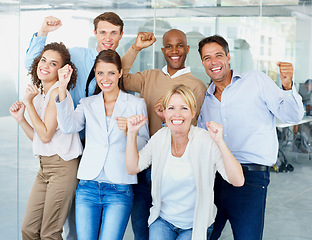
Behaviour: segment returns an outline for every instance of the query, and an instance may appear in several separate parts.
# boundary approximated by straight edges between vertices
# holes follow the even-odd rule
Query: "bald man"
[[[167,64],[161,69],[151,69],[135,73],[129,73],[130,69],[135,61],[136,57],[141,50],[150,46],[156,41],[153,33],[144,32],[140,32],[137,37],[135,43],[131,46],[122,59],[124,85],[126,90],[132,91],[140,93],[140,97],[144,98],[147,105],[150,135],[151,136],[161,128],[164,120],[160,103],[162,97],[166,91],[174,85],[183,84],[191,88],[196,98],[197,104],[197,109],[196,116],[193,121],[193,124],[196,125],[197,119],[206,91],[206,86],[202,81],[191,74],[190,67],[185,67],[185,61],[190,48],[187,44],[187,39],[185,33],[177,29],[172,29],[163,34],[163,46],[161,49]],[[132,225],[135,237],[135,240],[148,240],[148,226],[147,222],[149,215],[149,210],[152,205],[151,200],[150,181],[151,169],[146,169],[138,174],[138,184],[133,186],[135,196],[131,216]]]

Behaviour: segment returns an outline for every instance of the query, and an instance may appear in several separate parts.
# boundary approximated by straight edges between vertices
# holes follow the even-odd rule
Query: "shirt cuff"
[[[59,95],[56,95],[55,100],[56,103],[61,103],[59,100]],[[63,101],[67,99],[67,95],[66,93],[66,98],[61,102],[65,102]]]
[[[291,89],[287,90],[285,89],[283,85],[282,84],[282,89],[286,91],[292,91],[294,87],[294,82],[292,80],[292,85]]]

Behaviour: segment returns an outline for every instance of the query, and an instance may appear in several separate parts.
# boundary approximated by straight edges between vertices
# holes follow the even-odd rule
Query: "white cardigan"
[[[220,173],[224,179],[228,181],[228,179],[225,172],[224,163],[219,149],[212,139],[207,131],[197,127],[191,126],[188,136],[189,140],[189,154],[188,156],[192,167],[197,191],[193,225],[192,240],[206,240],[207,234],[207,229],[214,221],[216,214],[216,208],[214,204],[214,196],[213,189],[216,170]],[[159,217],[161,205],[161,190],[162,174],[167,155],[170,150],[171,133],[169,128],[165,127],[156,132],[145,146],[139,153],[139,168],[141,171],[152,165],[152,171],[151,175],[152,183],[152,206],[150,211],[149,224],[151,224]]]

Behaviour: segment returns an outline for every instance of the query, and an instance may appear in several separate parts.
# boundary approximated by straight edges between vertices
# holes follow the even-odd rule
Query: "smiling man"
[[[136,58],[137,54],[143,49],[152,45],[156,40],[153,33],[142,32],[138,34],[136,41],[125,54],[122,59],[124,85],[126,90],[137,92],[144,98],[147,105],[149,128],[151,136],[162,127],[163,117],[161,103],[161,99],[165,92],[174,85],[181,84],[190,87],[196,97],[198,107],[195,118],[197,119],[201,105],[203,101],[206,90],[206,86],[202,81],[191,74],[190,68],[185,66],[185,62],[189,49],[186,36],[181,30],[173,29],[166,32],[163,37],[163,46],[162,51],[167,63],[162,70],[158,69],[151,69],[135,73],[129,73],[131,67]],[[151,205],[150,173],[150,168],[143,171],[138,174],[138,184],[133,186],[134,194],[134,198],[133,209],[131,215],[132,226],[135,234],[135,240],[147,240],[149,239],[147,222]],[[196,119],[192,124],[196,125]]]
[[[93,21],[94,27],[94,35],[97,41],[97,45],[96,48],[91,48],[75,47],[69,49],[72,61],[78,69],[77,83],[74,89],[71,90],[70,93],[73,99],[75,107],[76,107],[80,99],[86,96],[86,83],[91,70],[93,71],[93,67],[95,59],[99,52],[106,49],[116,50],[123,35],[123,22],[118,15],[112,12],[106,12],[96,17]],[[44,46],[49,33],[56,30],[62,26],[61,20],[52,16],[45,17],[40,30],[34,34],[29,47],[26,53],[25,64],[27,70],[31,66],[33,59],[40,53]],[[95,77],[87,88],[91,96],[96,86]]]
[[[123,75],[125,88],[130,91],[138,92],[146,101],[148,114],[149,126],[151,136],[162,127],[162,119],[158,117],[160,109],[160,99],[166,91],[168,89],[174,85],[181,84],[188,86],[195,94],[198,107],[195,119],[193,123],[196,125],[196,120],[199,114],[199,111],[205,95],[206,87],[202,81],[191,74],[190,67],[186,67],[185,64],[186,58],[190,48],[187,44],[187,39],[185,33],[176,29],[172,29],[163,34],[163,47],[161,49],[167,64],[161,69],[151,69],[141,72],[133,73],[129,73],[131,67],[136,58],[137,54],[143,49],[152,45],[156,40],[152,33],[143,32],[139,33],[134,44],[129,49],[123,57],[122,62],[124,73]]]
[[[230,222],[235,239],[248,240],[261,240],[263,231],[267,190],[270,179],[270,167],[276,163],[278,150],[278,142],[274,118],[278,117],[281,121],[289,123],[297,123],[303,118],[303,106],[301,97],[297,92],[292,81],[293,75],[293,64],[282,62],[278,63],[283,90],[279,88],[272,79],[262,72],[258,71],[251,71],[241,74],[230,68],[230,56],[228,44],[223,37],[216,35],[201,40],[199,44],[199,51],[205,71],[212,81],[207,91],[198,120],[198,126],[207,129],[206,122],[214,121],[223,125],[223,134],[225,142],[232,153],[242,166],[245,178],[245,184],[241,187],[237,188],[229,184],[218,174],[215,181],[215,203],[218,209],[211,240],[215,240],[219,238],[227,220]]]

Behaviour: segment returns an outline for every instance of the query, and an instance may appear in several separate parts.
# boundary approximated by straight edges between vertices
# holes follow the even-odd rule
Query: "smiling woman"
[[[294,83],[297,86],[312,77],[311,60],[312,26],[311,22],[312,10],[311,0],[264,0],[260,1],[248,0],[241,1],[227,0],[184,1],[166,0],[149,1],[109,0],[104,1],[78,0],[61,1],[35,0],[24,1],[20,0],[1,0],[0,5],[0,50],[1,54],[0,65],[0,117],[0,141],[1,145],[0,156],[0,182],[6,184],[0,192],[4,197],[0,199],[0,239],[21,239],[20,229],[33,180],[39,166],[32,154],[32,149],[28,139],[16,122],[10,115],[8,109],[17,99],[21,99],[30,80],[24,64],[27,49],[33,34],[39,30],[45,16],[54,16],[62,20],[63,26],[46,37],[46,43],[61,41],[68,47],[88,48],[94,50],[94,59],[98,52],[96,51],[97,41],[94,34],[93,19],[104,12],[108,11],[117,13],[124,22],[123,35],[116,50],[122,57],[134,41],[139,32],[153,32],[157,40],[153,46],[139,53],[130,72],[136,72],[151,69],[162,69],[166,64],[161,51],[163,34],[171,29],[179,29],[186,33],[187,41],[190,45],[190,50],[186,60],[186,67],[189,66],[192,74],[208,85],[211,80],[204,70],[197,49],[198,43],[202,38],[218,33],[228,40],[231,54],[231,67],[241,72],[249,70],[259,70],[266,73],[280,86],[279,74],[275,61],[283,59],[290,62],[295,66]],[[290,178],[281,174],[273,176],[272,183],[277,187],[269,189],[268,208],[266,215],[267,226],[264,230],[264,238],[269,239],[305,237],[310,238],[312,231],[309,224],[311,220],[311,209],[307,202],[293,196],[310,199],[309,187],[311,183],[309,178],[310,162],[305,160],[305,155],[295,152],[290,145],[286,150],[292,164],[300,165],[305,175],[296,170],[292,173],[292,183],[288,182]],[[79,92],[85,93],[85,82],[94,62],[82,64],[78,71],[82,79]],[[133,239],[132,229],[128,228],[125,239],[129,240]],[[74,97],[77,105],[81,97],[77,93]],[[90,89],[91,95],[96,85],[95,80]],[[288,199],[287,204],[282,204],[281,198]],[[296,193],[301,189],[307,190],[300,195]],[[276,198],[276,195],[287,194],[285,197]],[[278,205],[279,220],[275,218]],[[290,205],[290,199],[295,199],[296,203]],[[82,54],[76,54],[80,60]],[[282,227],[284,231],[275,231]],[[230,230],[224,233],[229,236]],[[302,186],[299,190],[296,186]],[[296,219],[295,222],[288,219]],[[87,72],[85,77],[83,71]]]
[[[74,111],[69,108],[68,98],[69,96],[65,90],[70,77],[70,71],[65,71],[60,75],[59,100],[57,104],[57,117],[60,129],[66,133],[73,133],[86,129],[86,143],[79,167],[77,177],[79,181],[78,187],[76,193],[76,209],[75,207],[77,235],[78,239],[111,239],[122,240],[124,235],[132,207],[133,199],[133,195],[132,184],[137,184],[137,176],[131,176],[127,174],[125,164],[126,130],[119,122],[133,115],[141,114],[146,116],[146,106],[144,100],[127,93],[123,90],[121,60],[117,52],[110,49],[99,52],[95,60],[95,74],[97,85],[96,91],[93,96],[82,98],[76,109]],[[139,150],[143,147],[149,138],[148,128],[146,123],[139,133],[138,144]]]
[[[169,128],[171,130],[172,138],[175,139],[175,136],[184,136],[184,142],[181,146],[177,146],[179,141],[172,141],[177,144],[171,144],[175,151],[177,151],[177,147],[181,153],[184,153],[185,148],[188,141],[187,136],[191,126],[191,120],[195,117],[196,111],[196,101],[194,96],[191,91],[186,91],[183,87],[177,88],[173,91],[172,91],[164,97],[162,102],[162,106],[164,110],[164,115],[166,122],[166,124]]]
[[[53,235],[61,239],[62,229],[70,208],[77,185],[77,181],[76,177],[78,165],[78,157],[82,152],[82,148],[78,133],[65,135],[58,127],[56,116],[55,98],[59,84],[59,71],[70,66],[72,73],[69,79],[70,83],[65,91],[69,94],[68,89],[75,85],[77,77],[77,70],[74,64],[70,60],[70,55],[68,49],[61,43],[51,43],[46,45],[38,57],[35,58],[31,67],[32,84],[27,87],[23,101],[17,101],[10,107],[10,113],[16,120],[27,136],[33,143],[33,153],[38,159],[40,163],[40,167],[28,200],[26,211],[21,230],[23,239],[28,240],[34,239],[49,238]],[[31,121],[27,121],[24,114],[26,108]],[[72,98],[70,98],[71,107],[73,108]]]
[[[127,170],[129,174],[136,174],[152,165],[152,191],[153,205],[150,210],[149,225],[149,240],[173,240],[177,238],[202,240],[209,239],[208,227],[214,222],[215,215],[213,199],[213,190],[214,178],[217,171],[228,181],[235,186],[243,186],[244,178],[241,166],[228,149],[222,137],[222,126],[213,122],[207,123],[208,131],[192,126],[191,122],[195,115],[196,109],[196,101],[191,89],[183,85],[178,85],[169,89],[163,97],[162,105],[167,126],[157,131],[143,149],[138,153],[136,145],[136,138],[138,130],[146,123],[146,118],[140,115],[128,118],[128,125],[126,159]]]

